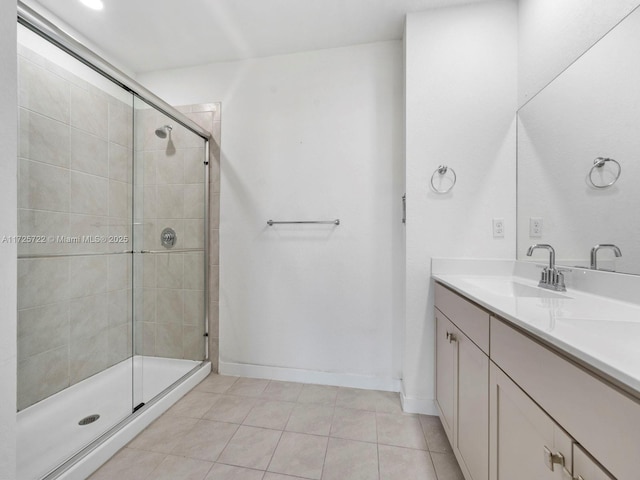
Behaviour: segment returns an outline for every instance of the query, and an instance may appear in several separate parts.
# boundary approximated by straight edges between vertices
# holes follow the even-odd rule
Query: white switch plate
[[[502,218],[494,218],[492,222],[493,224],[493,237],[496,238],[503,238],[504,236],[504,219]]]
[[[529,236],[531,238],[541,238],[543,235],[543,219],[540,217],[530,217],[530,221]]]

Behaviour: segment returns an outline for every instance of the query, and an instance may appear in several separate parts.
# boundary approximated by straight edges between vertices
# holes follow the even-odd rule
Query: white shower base
[[[18,480],[29,480],[41,478],[132,413],[132,407],[142,402],[147,402],[202,363],[197,361],[151,357],[135,356],[89,378],[58,393],[18,413],[17,418],[17,462]],[[100,414],[100,419],[86,426],[77,425],[81,419],[91,414]],[[134,371],[135,386],[131,376]],[[175,397],[174,403],[184,392]],[[117,451],[112,443],[111,450]]]

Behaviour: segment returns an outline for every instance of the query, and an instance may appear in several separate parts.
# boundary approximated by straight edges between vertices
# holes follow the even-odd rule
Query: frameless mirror
[[[518,111],[518,160],[517,255],[519,260],[543,260],[525,256],[528,246],[535,243],[549,243],[556,249],[557,265],[591,267],[591,250],[595,245],[608,244],[617,246],[622,256],[616,257],[614,248],[600,248],[597,257],[597,269],[640,275],[640,186],[640,61],[640,8],[636,10],[624,20]]]

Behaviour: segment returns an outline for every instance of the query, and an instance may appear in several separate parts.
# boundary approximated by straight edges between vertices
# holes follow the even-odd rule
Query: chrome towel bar
[[[267,223],[268,226],[272,226],[276,224],[333,224],[337,226],[341,224],[339,219],[334,220],[322,221],[278,221],[268,220]]]

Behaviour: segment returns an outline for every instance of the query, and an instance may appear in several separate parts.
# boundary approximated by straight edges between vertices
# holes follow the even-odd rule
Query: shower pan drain
[[[82,426],[90,424],[96,421],[101,417],[97,414],[93,414],[86,417],[82,419],[77,423]]]

